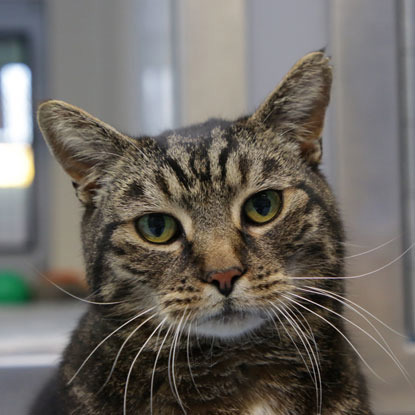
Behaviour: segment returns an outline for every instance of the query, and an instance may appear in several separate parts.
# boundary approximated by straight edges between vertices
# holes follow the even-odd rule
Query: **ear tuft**
[[[295,64],[277,87],[251,117],[249,121],[255,125],[259,125],[263,128],[275,130],[279,134],[293,137],[299,143],[303,156],[310,164],[315,165],[319,163],[322,155],[321,142],[321,136],[324,122],[325,112],[329,102],[332,79],[332,70],[328,59],[323,52],[319,51],[306,55]]]

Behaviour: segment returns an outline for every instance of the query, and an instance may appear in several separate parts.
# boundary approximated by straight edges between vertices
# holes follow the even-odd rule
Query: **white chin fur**
[[[262,317],[252,314],[253,315],[238,316],[234,316],[231,318],[224,319],[219,317],[214,319],[210,319],[195,325],[194,333],[198,336],[213,337],[225,339],[229,339],[239,337],[244,335],[260,327],[266,320]]]

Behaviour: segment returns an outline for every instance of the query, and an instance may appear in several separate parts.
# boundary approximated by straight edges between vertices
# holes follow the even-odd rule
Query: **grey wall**
[[[389,262],[399,257],[406,247],[402,242],[401,215],[400,170],[400,126],[398,77],[399,69],[397,29],[400,24],[396,10],[397,3],[386,0],[347,1],[337,0],[332,3],[332,40],[336,73],[335,117],[337,146],[338,194],[345,220],[349,242],[362,246],[355,251],[363,251],[396,238],[392,243],[369,254],[350,259],[348,266],[348,275],[359,275],[383,268],[365,277],[358,278],[349,284],[349,297],[368,309],[388,324],[404,333],[403,276],[402,260],[384,268]],[[380,347],[361,332],[354,330],[354,337],[367,361],[386,382],[369,375],[374,406],[379,413],[395,414],[407,411],[413,413],[415,402],[413,392],[396,366]],[[385,337],[407,370],[414,376],[415,372],[414,349],[406,339],[385,331]]]
[[[330,9],[328,0],[288,0],[245,0],[246,32],[246,38],[247,98],[249,112],[257,107],[261,102],[277,85],[293,64],[300,58],[307,53],[325,48],[330,54]],[[335,145],[332,128],[333,128],[332,117],[328,116],[324,132],[323,170],[329,175],[329,179],[334,185],[336,180],[336,172],[334,166]]]

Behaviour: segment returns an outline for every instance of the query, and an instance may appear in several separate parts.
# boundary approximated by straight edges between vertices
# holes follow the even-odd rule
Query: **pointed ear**
[[[98,180],[104,173],[112,160],[122,156],[123,149],[132,141],[129,137],[123,135],[110,126],[102,122],[81,109],[61,101],[51,100],[41,104],[38,109],[38,123],[42,133],[56,159],[71,177],[79,199],[85,204],[93,204],[93,197],[100,185]]]
[[[273,92],[269,96],[248,121],[256,125],[260,124],[263,128],[272,129],[279,134],[290,136],[297,140],[304,158],[312,165],[316,165],[320,162],[322,154],[321,136],[324,122],[325,112],[329,101],[332,78],[332,72],[329,60],[322,52],[314,52],[305,56],[296,63]]]

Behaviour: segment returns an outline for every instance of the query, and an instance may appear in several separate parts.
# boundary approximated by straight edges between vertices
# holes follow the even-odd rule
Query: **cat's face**
[[[272,304],[277,305],[297,286],[315,284],[320,281],[300,280],[303,276],[339,275],[342,271],[342,231],[332,194],[317,168],[321,155],[320,136],[329,95],[331,75],[327,60],[321,53],[312,53],[301,60],[261,107],[251,116],[232,122],[214,120],[189,128],[165,133],[159,137],[132,139],[121,134],[77,108],[58,101],[48,101],[40,107],[39,118],[41,128],[57,158],[76,183],[78,196],[86,207],[82,229],[88,277],[92,290],[101,301],[119,301],[117,313],[132,315],[139,310],[155,307],[160,322],[164,317],[169,324],[190,325],[199,335],[233,338],[255,329],[272,317]]]

